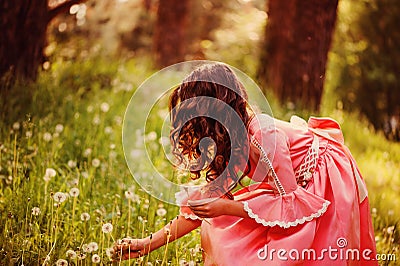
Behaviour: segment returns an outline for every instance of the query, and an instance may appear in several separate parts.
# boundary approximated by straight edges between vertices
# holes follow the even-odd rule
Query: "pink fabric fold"
[[[244,208],[248,215],[258,223],[267,226],[278,226],[283,228],[287,228],[301,224],[319,217],[325,213],[330,203],[329,201],[309,192],[301,187],[299,187],[295,190],[285,195],[262,194],[250,199],[243,200]]]

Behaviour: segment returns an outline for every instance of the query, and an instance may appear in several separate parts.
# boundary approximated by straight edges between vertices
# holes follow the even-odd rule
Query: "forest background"
[[[395,0],[332,1],[324,0],[297,1],[293,0],[270,1],[260,0],[203,0],[199,1],[181,0],[160,1],[154,0],[105,0],[101,1],[55,0],[22,1],[4,0],[0,5],[0,29],[3,34],[0,47],[0,265],[31,265],[68,263],[74,265],[109,262],[108,249],[116,239],[126,236],[141,237],[156,231],[177,215],[177,207],[160,201],[148,195],[134,180],[126,164],[121,140],[124,112],[130,98],[141,83],[161,68],[183,61],[203,59],[225,62],[248,74],[261,87],[269,102],[275,117],[288,120],[294,113],[306,118],[310,115],[334,117],[341,124],[347,144],[354,155],[368,187],[378,252],[383,254],[380,265],[395,265],[400,258],[399,208],[400,204],[400,62],[400,3]],[[197,231],[139,260],[128,262],[144,265],[200,265],[199,235]],[[156,120],[144,137],[154,140],[152,160],[168,169],[165,158],[159,151],[163,140],[157,131],[162,123]],[[152,169],[142,169],[141,176],[151,175]],[[136,158],[144,157],[136,151],[130,154]]]

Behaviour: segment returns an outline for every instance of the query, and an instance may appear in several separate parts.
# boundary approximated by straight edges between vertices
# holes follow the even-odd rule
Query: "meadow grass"
[[[106,264],[110,262],[107,253],[115,240],[124,237],[145,237],[161,228],[178,214],[177,206],[164,203],[148,195],[132,178],[125,161],[121,137],[124,112],[129,100],[137,86],[153,73],[147,61],[110,62],[98,59],[77,64],[57,62],[50,71],[41,74],[38,81],[33,84],[16,84],[10,93],[8,107],[1,116],[0,131],[0,265],[50,265],[68,263],[74,265]],[[342,125],[347,144],[352,151],[364,176],[368,186],[377,243],[378,253],[394,253],[399,260],[399,225],[400,155],[400,145],[385,140],[383,136],[374,132],[354,114],[348,114],[340,110],[331,110],[329,114],[338,120]],[[196,230],[183,238],[168,245],[167,249],[162,248],[143,258],[120,263],[124,265],[201,265],[200,236]],[[281,118],[287,118],[290,112],[274,105],[274,113]],[[154,160],[164,161],[164,156],[154,151]],[[394,261],[381,261],[381,265],[395,265]],[[151,174],[152,169],[142,169],[144,173]],[[171,169],[165,169],[165,173],[170,173]]]

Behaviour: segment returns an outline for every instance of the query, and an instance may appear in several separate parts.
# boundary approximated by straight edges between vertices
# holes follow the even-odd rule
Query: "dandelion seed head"
[[[68,167],[73,168],[75,168],[77,166],[77,162],[73,160],[69,160],[67,163]]]
[[[99,125],[101,121],[100,116],[99,115],[95,115],[92,121],[93,124],[95,125]]]
[[[86,254],[84,253],[81,253],[77,254],[78,261],[79,260],[84,260],[86,258]]]
[[[48,132],[45,132],[43,135],[43,140],[47,142],[50,142],[52,139],[52,134]]]
[[[83,244],[82,247],[82,251],[86,253],[91,253],[92,251],[90,247],[89,248],[88,244]]]
[[[146,140],[153,141],[157,139],[157,133],[153,131],[152,131],[148,133],[146,137],[148,139]]]
[[[115,151],[111,151],[109,152],[109,156],[111,159],[115,159],[117,157],[117,153]]]
[[[77,256],[76,252],[73,250],[67,250],[66,255],[67,258],[71,259],[75,259]]]
[[[111,233],[113,229],[113,225],[110,223],[105,223],[102,227],[102,229],[103,233],[107,233],[105,234]]]
[[[90,113],[92,113],[94,109],[92,105],[89,105],[87,108],[87,112]]]
[[[105,113],[109,111],[110,107],[108,103],[107,102],[103,102],[100,106],[101,111]]]
[[[85,171],[83,171],[82,173],[81,171],[81,176],[86,179],[89,177],[89,173]]]
[[[394,231],[394,226],[390,226],[386,228],[388,229],[386,230],[388,234],[390,234],[391,235]]]
[[[56,261],[56,265],[59,266],[67,266],[68,265],[68,261],[64,259],[59,259]]]
[[[106,250],[106,254],[110,259],[113,255],[113,248],[107,248]]]
[[[25,136],[27,137],[25,138],[29,138],[28,139],[32,137],[33,134],[32,131],[26,131]]]
[[[60,133],[64,130],[64,126],[61,124],[57,124],[55,128],[55,132]]]
[[[41,211],[40,208],[36,207],[33,207],[32,210],[32,215],[36,216],[40,215]]]
[[[99,255],[97,254],[93,254],[92,258],[92,262],[95,263],[100,263],[101,260]]]
[[[19,130],[20,128],[20,123],[18,122],[14,122],[12,126],[13,129],[15,130]]]
[[[134,202],[140,203],[138,202],[140,202],[140,198],[139,195],[138,195],[133,192],[128,190],[128,191],[125,192],[125,197],[130,200]]]
[[[67,194],[66,194],[62,192],[56,192],[53,197],[53,198],[55,202],[60,203],[64,202],[67,198]]]
[[[52,168],[47,168],[45,174],[51,177],[51,178],[56,176],[56,171]]]
[[[107,128],[106,126],[104,130],[105,134],[110,135],[113,131],[112,127],[107,126]]]
[[[100,165],[101,164],[99,159],[95,158],[92,160],[92,166],[96,168],[98,168]]]
[[[95,242],[90,242],[88,245],[89,247],[92,251],[93,252],[98,250],[98,244]]]
[[[85,157],[89,157],[91,155],[92,151],[92,149],[90,148],[88,148],[84,150],[83,155]]]
[[[81,220],[84,221],[89,221],[90,219],[90,214],[86,212],[85,212],[81,214]]]
[[[69,193],[71,197],[78,197],[78,196],[80,192],[78,188],[74,187],[73,189],[72,187]]]
[[[168,213],[167,212],[165,208],[160,208],[156,210],[157,217],[158,216],[163,217],[164,216]]]
[[[114,117],[114,121],[117,125],[121,125],[123,120],[122,119],[120,116],[116,116]]]
[[[187,266],[188,264],[186,260],[182,259],[180,260],[179,261],[179,266]]]

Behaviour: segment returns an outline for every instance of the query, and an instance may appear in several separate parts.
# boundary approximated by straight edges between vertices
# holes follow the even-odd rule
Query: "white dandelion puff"
[[[81,171],[81,176],[86,179],[89,177],[89,173],[87,171],[83,171],[82,173]]]
[[[87,112],[90,113],[92,113],[94,109],[92,105],[89,105],[87,108]]]
[[[36,216],[40,215],[41,211],[40,208],[36,207],[33,207],[32,210],[32,215]]]
[[[105,234],[111,233],[113,229],[113,225],[110,223],[105,223],[102,227],[102,229],[103,233],[107,233]]]
[[[27,139],[28,137],[28,139],[32,137],[33,134],[32,131],[28,131],[25,133],[26,137]]]
[[[76,252],[73,250],[67,250],[66,255],[67,258],[71,259],[75,259],[77,256]]]
[[[106,254],[110,259],[113,255],[113,251],[114,253],[113,248],[107,248],[106,250]]]
[[[77,162],[73,160],[69,160],[67,163],[68,167],[73,168],[75,168],[77,166]]]
[[[88,245],[92,251],[93,252],[98,250],[98,244],[95,242],[92,242],[88,243]]]
[[[79,260],[84,260],[86,258],[86,254],[84,253],[81,253],[77,254],[78,261]]]
[[[90,148],[88,148],[84,150],[83,155],[85,157],[89,157],[91,155],[92,151],[92,149]]]
[[[75,188],[71,188],[71,190],[69,192],[70,196],[73,197],[78,197],[78,196],[80,192],[78,188],[74,187]]]
[[[162,217],[166,215],[167,213],[166,209],[164,208],[159,208],[159,210],[158,208],[156,212],[157,216],[158,216]]]
[[[67,195],[65,193],[61,192],[56,192],[53,197],[53,198],[56,202],[60,203],[64,202],[67,198]]]
[[[153,131],[151,131],[151,132],[147,134],[146,139],[150,141],[153,141],[157,139],[157,133]]]
[[[95,125],[99,125],[101,121],[100,116],[99,115],[95,115],[92,121],[93,124]]]
[[[125,192],[125,197],[130,200],[134,202],[140,202],[140,197],[136,194],[128,190],[128,191]]]
[[[109,111],[110,107],[108,103],[107,102],[103,102],[100,106],[101,111],[105,113]]]
[[[82,221],[89,221],[90,219],[90,214],[85,212],[83,213],[82,213],[80,217]]]
[[[100,263],[101,260],[99,255],[98,254],[94,254],[92,257],[92,262],[98,264],[96,263]]]
[[[52,168],[47,168],[45,172],[45,174],[43,178],[45,182],[49,182],[51,179],[52,178],[56,176],[56,171]]]
[[[95,158],[92,160],[92,166],[96,168],[98,168],[100,165],[101,164],[99,159]]]
[[[59,259],[56,261],[56,265],[59,266],[68,266],[68,261],[64,259]]]
[[[92,251],[89,245],[88,247],[88,244],[83,244],[82,247],[82,251],[86,253],[91,253]]]
[[[60,133],[64,130],[64,126],[61,124],[57,124],[55,128],[55,132]]]
[[[15,124],[14,122],[12,128],[15,130],[19,130],[20,128],[20,123],[19,122],[15,122]]]
[[[386,231],[387,231],[388,234],[393,234],[394,230],[394,226],[389,226]]]
[[[113,131],[112,127],[108,126],[107,127],[106,126],[104,130],[105,134],[110,135]]]
[[[43,135],[43,140],[47,142],[50,142],[52,139],[52,134],[48,132],[45,132]]]
[[[114,121],[117,125],[121,125],[123,120],[122,117],[118,116],[116,116],[114,117]]]

